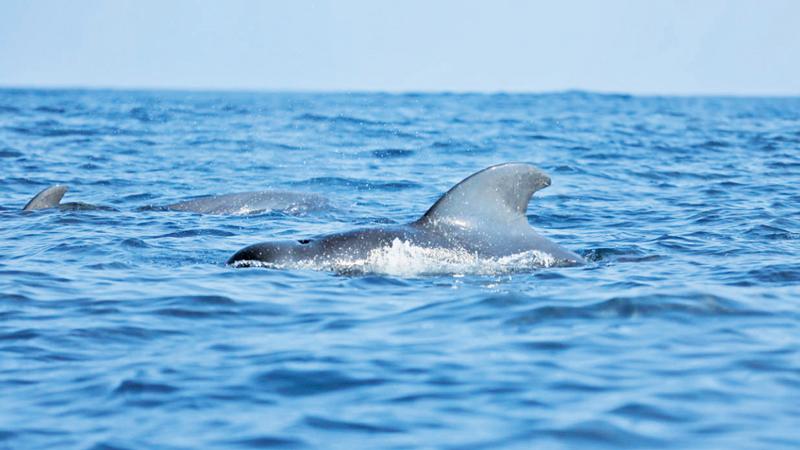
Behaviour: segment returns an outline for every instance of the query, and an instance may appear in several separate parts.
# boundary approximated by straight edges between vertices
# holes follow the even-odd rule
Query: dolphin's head
[[[307,257],[309,240],[301,240],[297,241],[281,241],[260,243],[248,246],[236,252],[227,262],[227,264],[242,267],[250,266],[254,262],[258,263],[277,264],[284,264],[296,261]]]

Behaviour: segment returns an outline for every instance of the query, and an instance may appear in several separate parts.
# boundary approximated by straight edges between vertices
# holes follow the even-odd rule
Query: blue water
[[[800,437],[800,99],[631,97],[587,94],[513,95],[264,94],[242,93],[0,90],[0,448],[166,449],[299,447],[338,448],[799,448]],[[243,246],[270,239],[295,239],[364,226],[403,223],[416,219],[447,189],[476,170],[504,161],[527,161],[552,175],[552,186],[536,194],[528,211],[529,222],[544,235],[590,260],[585,267],[541,269],[452,261],[443,266],[414,254],[395,254],[357,275],[310,270],[233,269],[224,260]],[[277,212],[245,216],[201,215],[148,208],[196,196],[273,188],[329,194],[332,209],[298,216]],[[36,192],[56,182],[71,186],[64,200],[108,206],[114,210],[19,211]]]

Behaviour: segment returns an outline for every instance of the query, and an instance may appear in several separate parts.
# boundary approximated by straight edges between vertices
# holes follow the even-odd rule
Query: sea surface
[[[0,448],[133,449],[369,448],[406,449],[653,448],[800,449],[800,98],[643,97],[572,92],[535,95],[502,94],[252,93],[0,89]],[[413,221],[459,180],[487,166],[508,161],[530,162],[551,175],[553,185],[535,194],[526,215],[535,230],[588,259],[585,267],[549,268],[475,260],[440,260],[418,249],[396,246],[353,272],[228,267],[224,261],[243,246],[271,239],[303,239],[324,233]],[[200,196],[267,189],[319,193],[328,197],[332,207],[316,212],[267,211],[249,215],[212,215],[160,210],[157,206]],[[70,186],[64,200],[98,206],[21,212],[36,192],[58,182]]]

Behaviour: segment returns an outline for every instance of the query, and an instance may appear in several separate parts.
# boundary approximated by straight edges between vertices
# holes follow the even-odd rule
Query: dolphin
[[[299,240],[265,242],[248,246],[235,253],[226,263],[235,267],[262,266],[275,268],[290,267],[335,267],[337,261],[365,260],[373,252],[391,247],[399,242],[422,248],[463,252],[479,258],[499,258],[531,252],[542,254],[550,258],[548,265],[569,266],[585,264],[584,258],[539,235],[529,224],[525,213],[532,194],[552,184],[549,176],[528,163],[505,163],[486,168],[466,178],[448,191],[418,220],[405,225],[360,229]]]
[[[330,207],[330,203],[326,197],[320,195],[287,191],[273,191],[272,190],[217,195],[209,196],[180,202],[167,205],[162,208],[174,211],[184,211],[204,214],[237,215],[253,214],[268,211],[280,211],[293,214],[301,214],[307,212],[323,210]]]
[[[317,211],[330,207],[329,201],[321,195],[284,191],[257,191],[217,195],[197,198],[157,207],[149,207],[144,209],[166,210],[223,215],[238,215],[253,214],[268,211],[279,211],[292,214],[300,214],[308,212]],[[29,211],[52,208],[58,208],[64,210],[114,210],[114,208],[77,202],[62,203],[61,201],[68,189],[66,185],[54,185],[43,190],[33,197],[22,210]]]

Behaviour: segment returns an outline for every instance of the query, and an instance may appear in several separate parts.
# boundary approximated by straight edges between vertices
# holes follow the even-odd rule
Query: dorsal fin
[[[415,224],[422,226],[441,223],[465,227],[471,227],[494,224],[498,225],[527,223],[526,210],[533,193],[550,185],[550,178],[532,165],[524,163],[506,163],[489,167],[470,176],[453,187],[438,200]]]
[[[23,209],[23,211],[29,211],[57,207],[68,188],[64,185],[54,185],[43,190],[32,198]]]

